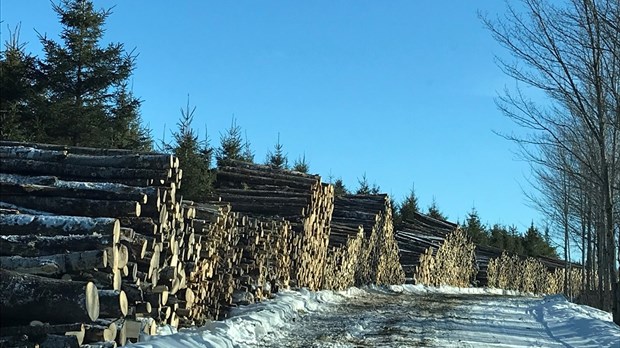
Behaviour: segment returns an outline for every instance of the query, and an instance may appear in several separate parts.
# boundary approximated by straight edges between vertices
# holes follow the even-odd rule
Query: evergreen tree
[[[488,245],[488,235],[485,226],[481,222],[477,212],[475,208],[472,208],[464,224],[463,229],[470,237],[473,242],[477,244]]]
[[[489,245],[495,247],[506,250],[508,247],[508,239],[509,237],[508,232],[505,227],[499,224],[494,224],[490,230],[489,237]]]
[[[192,124],[196,107],[190,109],[189,98],[185,110],[181,108],[181,116],[178,124],[178,130],[173,133],[174,145],[168,145],[168,150],[172,151],[179,159],[183,166],[183,184],[179,190],[183,197],[190,200],[201,201],[207,199],[212,192],[213,186],[214,176],[210,170],[213,153],[213,149],[209,145],[208,137],[205,134],[205,140],[199,141],[198,134],[192,129]]]
[[[44,138],[43,124],[39,115],[36,111],[43,100],[42,92],[36,81],[38,62],[36,58],[25,51],[25,44],[19,42],[19,34],[20,28],[18,25],[14,32],[10,32],[8,40],[4,44],[4,49],[0,51],[0,140],[15,140],[19,141],[40,140]]]
[[[244,143],[241,136],[241,127],[237,125],[234,116],[229,127],[224,134],[220,134],[220,146],[216,154],[217,164],[221,165],[223,161],[230,160],[244,160],[249,157],[248,153],[244,153]],[[247,148],[249,152],[249,144],[246,139]],[[253,154],[251,156],[253,159]]]
[[[38,78],[38,84],[44,88],[47,102],[42,112],[49,118],[45,122],[47,135],[52,142],[72,145],[93,146],[99,147],[108,146],[122,147],[142,150],[151,148],[151,140],[149,132],[141,124],[139,113],[140,101],[127,91],[126,85],[135,67],[135,56],[132,52],[126,53],[123,43],[110,43],[105,48],[101,46],[105,22],[110,14],[110,10],[95,10],[91,0],[64,0],[58,5],[52,5],[59,18],[63,28],[60,36],[63,42],[59,43],[44,36],[40,36],[45,56],[41,64],[41,74]],[[113,134],[119,131],[123,134]]]
[[[243,150],[241,156],[243,161],[251,163],[255,162],[254,161],[254,153],[250,147],[250,143],[247,136],[247,132],[245,132],[245,141],[243,146]]]
[[[528,229],[523,237],[523,246],[525,255],[535,257],[541,256],[554,257],[558,257],[555,251],[544,239],[537,228],[536,228],[532,222],[531,226]]]
[[[361,179],[358,178],[358,183],[359,187],[355,193],[358,194],[371,194],[371,188],[365,173],[364,173]]]
[[[287,156],[284,152],[283,146],[280,142],[280,134],[278,133],[277,143],[274,146],[274,152],[269,151],[267,155],[266,164],[267,164],[277,169],[288,169],[288,160]]]
[[[433,218],[440,220],[447,220],[447,216],[444,215],[439,209],[436,202],[434,196],[431,204],[428,208],[427,213],[427,215]]]
[[[415,217],[414,213],[419,212],[418,199],[415,193],[415,186],[413,185],[408,195],[399,206],[399,212],[400,218],[404,221],[412,221]]]
[[[508,233],[509,237],[507,244],[507,250],[514,253],[521,255],[525,254],[524,253],[523,240],[519,234],[518,231],[517,227],[513,225],[509,227]]]
[[[306,159],[305,154],[304,155],[295,160],[295,162],[292,168],[293,171],[295,171],[308,174],[309,170],[309,164]]]
[[[334,192],[335,196],[342,196],[348,194],[349,194],[349,192],[345,186],[342,179],[340,178],[337,178],[333,184],[334,186]]]

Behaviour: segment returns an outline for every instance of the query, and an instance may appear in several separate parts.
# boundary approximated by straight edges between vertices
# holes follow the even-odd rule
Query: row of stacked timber
[[[310,175],[292,171],[275,169],[268,166],[230,160],[219,164],[216,179],[216,193],[222,200],[231,204],[233,210],[259,219],[280,218],[290,222],[290,259],[291,265],[290,282],[293,287],[307,287],[313,290],[322,289],[323,273],[326,266],[327,252],[334,197],[333,186],[322,183],[319,175]],[[284,239],[280,243],[287,243]]]
[[[562,292],[558,279],[563,279],[564,269],[566,265],[564,261],[547,257],[528,258],[518,255],[510,256],[504,253],[502,249],[484,245],[475,245],[474,254],[476,263],[470,267],[465,264],[461,264],[459,274],[475,274],[475,279],[471,279],[470,284],[480,286],[498,286],[503,288],[534,292],[550,291],[551,293]],[[458,225],[448,221],[436,219],[416,212],[413,220],[404,222],[397,227],[396,236],[399,245],[401,262],[405,271],[408,282],[413,282],[417,276],[421,283],[437,285],[442,282],[437,277],[433,277],[431,270],[446,265],[438,266],[437,251],[445,244],[448,237],[458,230]],[[464,259],[469,260],[469,249],[468,244],[464,241],[449,248],[450,252],[446,251],[446,255],[439,258],[449,263],[456,260],[453,256],[460,253]],[[570,279],[577,279],[576,270],[582,266],[572,263]],[[579,289],[579,282],[575,280],[571,289]],[[463,284],[463,279],[459,279],[453,283]],[[541,281],[544,277],[546,284],[543,286]],[[573,296],[575,291],[571,290],[569,295]],[[445,274],[442,276],[452,279],[449,275]],[[528,280],[523,280],[526,273]]]
[[[46,326],[78,322],[104,331],[103,326],[94,323],[98,318],[114,324],[120,333],[107,327],[106,335],[79,337],[78,342],[92,344],[94,340],[123,344],[128,340],[135,341],[141,333],[153,334],[157,324],[189,326],[224,317],[231,306],[264,298],[277,289],[289,286],[290,268],[291,224],[285,220],[251,218],[231,211],[231,206],[218,200],[204,203],[185,201],[175,193],[181,184],[182,172],[176,157],[160,154],[138,154],[125,151],[4,142],[0,144],[0,187],[2,194],[0,201],[0,269],[21,277],[2,277],[3,294],[11,294],[9,290],[30,287],[34,294],[45,294],[49,300],[39,296],[24,302],[25,307],[44,304],[47,311],[20,311],[14,304],[14,298],[2,298],[2,337],[26,334],[32,323],[44,322]],[[74,304],[78,309],[58,312],[67,304],[53,294],[72,286],[78,286],[89,294]],[[35,329],[31,342],[40,343],[50,334],[62,333],[62,327],[47,330]],[[97,303],[109,303],[114,295],[122,310],[114,312],[105,307],[100,312]],[[87,316],[75,314],[80,308],[87,308]],[[46,313],[63,313],[64,320]]]
[[[319,176],[274,169],[269,167],[233,161],[222,164],[217,172],[216,195],[210,202],[194,202],[183,199],[177,192],[182,183],[182,170],[177,157],[164,154],[11,142],[0,142],[0,311],[0,346],[74,346],[109,347],[137,341],[140,335],[155,333],[157,325],[168,324],[177,327],[201,325],[210,320],[225,318],[233,307],[265,299],[282,288],[297,287],[341,289],[356,284],[379,283],[401,283],[403,278],[394,237],[389,199],[385,195],[347,196],[338,199],[338,215],[330,235],[334,202],[333,186],[322,183]]]
[[[398,246],[394,237],[391,204],[388,196],[383,194],[375,195],[343,195],[335,198],[329,242],[328,259],[328,267],[325,274],[325,282],[333,289],[342,289],[355,285],[378,284],[399,284],[404,282],[404,273],[399,260]]]
[[[456,229],[457,225],[450,222],[432,218],[432,217],[415,212],[415,218],[411,221],[403,221],[400,225],[396,227],[395,237],[398,243],[400,258],[407,282],[413,282],[414,277],[417,267],[419,266],[422,255],[426,253],[429,248],[436,250],[442,245],[447,235]]]

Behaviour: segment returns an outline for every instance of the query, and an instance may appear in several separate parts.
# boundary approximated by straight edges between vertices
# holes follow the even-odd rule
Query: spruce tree
[[[367,178],[366,173],[365,172],[360,180],[358,177],[358,188],[355,193],[358,194],[371,194],[371,188]]]
[[[298,172],[305,173],[307,174],[309,171],[309,164],[307,161],[304,152],[303,156],[299,157],[295,161],[293,166],[291,169]]]
[[[127,90],[127,83],[135,67],[136,55],[131,52],[126,52],[123,43],[111,43],[102,48],[105,21],[111,13],[110,10],[96,10],[91,0],[63,0],[59,5],[52,4],[63,28],[60,36],[62,43],[57,42],[44,36],[40,36],[45,56],[41,64],[41,74],[38,78],[38,83],[45,91],[47,102],[42,112],[48,117],[46,121],[46,132],[52,142],[73,145],[104,147],[118,147],[142,150],[151,148],[151,140],[149,132],[141,124],[139,113],[140,101]]]
[[[250,143],[247,136],[247,130],[245,133],[245,139],[242,152],[241,155],[242,160],[246,162],[253,163],[254,161],[254,153],[251,148]]]
[[[488,235],[485,226],[481,222],[476,210],[473,206],[472,209],[468,215],[468,216],[463,227],[463,229],[469,236],[474,243],[479,244],[488,245]]]
[[[349,192],[345,186],[343,182],[342,178],[339,178],[335,180],[333,184],[334,186],[334,192],[335,196],[342,196],[348,194],[349,194]]]
[[[288,160],[287,156],[284,152],[284,148],[280,141],[280,134],[278,133],[277,143],[274,146],[274,152],[269,151],[267,155],[266,162],[265,164],[269,165],[277,169],[288,169]]]
[[[444,215],[439,209],[436,202],[435,198],[433,197],[431,205],[429,206],[427,211],[427,215],[433,218],[440,220],[447,220],[447,216]]]
[[[399,212],[400,218],[404,221],[412,221],[415,217],[414,213],[419,212],[418,199],[415,193],[415,186],[413,185],[408,195],[399,206]]]
[[[0,140],[33,141],[44,141],[44,134],[43,123],[37,111],[43,100],[42,90],[36,82],[38,59],[25,51],[25,44],[19,41],[20,26],[16,26],[15,31],[9,33],[9,37],[0,53]]]
[[[244,160],[250,157],[250,153],[244,153],[244,143],[241,134],[241,127],[237,125],[234,117],[232,118],[231,125],[224,134],[220,134],[220,146],[218,149],[216,154],[217,164],[221,165],[223,161],[230,160]],[[246,139],[247,149],[251,153],[249,149],[249,144]],[[253,153],[251,157],[253,160]]]
[[[197,132],[192,128],[192,124],[196,107],[190,108],[189,99],[185,109],[181,109],[181,116],[177,124],[178,130],[173,133],[174,145],[168,145],[168,149],[172,151],[178,158],[183,168],[183,184],[179,191],[185,199],[200,201],[207,199],[212,192],[213,187],[214,176],[210,170],[213,151],[209,144],[208,138],[206,134],[204,140],[200,141]]]

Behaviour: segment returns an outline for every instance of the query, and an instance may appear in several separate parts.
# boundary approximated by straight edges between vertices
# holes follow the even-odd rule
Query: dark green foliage
[[[413,221],[414,217],[414,213],[419,212],[418,199],[415,193],[415,188],[412,184],[412,187],[408,195],[399,206],[399,214],[400,218],[404,221]]]
[[[370,185],[365,172],[360,180],[358,177],[358,183],[359,187],[355,193],[358,194],[379,194],[380,192],[380,187],[375,183],[372,184],[372,186]]]
[[[335,197],[336,196],[342,196],[348,194],[349,194],[349,192],[345,186],[342,179],[340,177],[333,182],[334,190]]]
[[[179,159],[183,173],[183,178],[181,187],[179,191],[185,199],[197,201],[203,201],[207,199],[212,192],[213,187],[214,175],[210,170],[213,151],[206,136],[204,140],[200,141],[197,133],[192,129],[192,125],[194,114],[196,107],[190,108],[189,99],[185,109],[181,109],[181,116],[177,124],[178,130],[173,133],[174,145],[166,145],[167,150],[175,154]]]
[[[245,134],[245,141],[243,146],[243,150],[241,156],[243,161],[251,163],[255,162],[254,161],[254,153],[251,148],[250,143],[247,136],[247,131]]]
[[[141,150],[150,149],[151,145],[150,133],[140,124],[139,109],[141,102],[127,90],[127,83],[135,67],[135,54],[125,52],[123,43],[111,43],[104,47],[100,46],[104,31],[103,27],[107,18],[112,13],[108,10],[95,10],[92,2],[87,0],[64,0],[58,5],[52,4],[63,27],[61,35],[62,44],[40,35],[45,57],[41,64],[42,77],[38,82],[43,86],[47,100],[47,104],[43,111],[48,117],[46,133],[52,142],[74,145],[127,148]]]
[[[475,208],[472,208],[463,226],[463,230],[467,233],[473,242],[477,244],[488,244],[489,237],[486,230],[485,226],[481,222],[477,212]]]
[[[0,53],[0,140],[9,140],[28,141],[43,138],[44,133],[42,123],[36,110],[38,105],[42,103],[42,93],[36,82],[38,59],[25,51],[25,45],[19,42],[19,34],[20,26],[9,34],[9,38],[4,44],[4,48]]]
[[[553,257],[557,257],[557,253],[555,251],[548,243],[537,229],[532,222],[531,226],[528,229],[523,237],[523,241],[524,251],[525,255],[534,257],[541,256]]]
[[[427,215],[433,218],[441,220],[447,220],[447,216],[444,215],[439,209],[436,202],[434,196],[431,204],[428,208],[427,213]]]
[[[371,192],[371,188],[365,173],[364,173],[361,179],[358,178],[358,186],[359,184],[357,191],[354,193],[359,194],[370,194]]]
[[[390,195],[390,204],[391,206],[393,223],[396,228],[401,225],[402,221],[402,218],[400,214],[400,208],[401,208],[394,198]]]
[[[288,160],[287,156],[284,152],[283,146],[280,142],[280,136],[278,132],[278,137],[277,142],[274,146],[274,152],[269,151],[267,155],[266,164],[271,166],[277,169],[288,169]]]
[[[2,139],[22,140],[84,146],[124,148],[138,150],[150,150],[152,145],[150,133],[141,123],[139,112],[141,101],[128,90],[127,84],[135,67],[135,54],[126,52],[122,43],[112,43],[102,46],[105,21],[111,12],[107,10],[95,10],[91,0],[64,0],[59,4],[52,4],[63,28],[60,35],[61,43],[40,35],[44,58],[38,58],[25,53],[23,45],[18,44],[17,35],[12,35],[1,55],[2,77]]]
[[[241,135],[241,127],[237,125],[234,116],[229,127],[224,134],[220,134],[220,148],[217,149],[216,158],[219,166],[224,160],[246,160],[246,157],[253,159],[253,155],[249,148],[249,144],[246,139],[245,145]]]
[[[303,173],[308,173],[309,171],[309,164],[306,159],[305,154],[304,155],[295,160],[293,167],[291,168],[293,171],[297,171]]]

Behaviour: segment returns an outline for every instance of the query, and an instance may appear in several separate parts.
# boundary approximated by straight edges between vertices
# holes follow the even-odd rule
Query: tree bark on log
[[[96,250],[92,251],[73,252],[65,254],[58,254],[38,257],[4,256],[0,256],[0,268],[18,272],[46,276],[56,277],[67,273],[71,273],[98,268],[102,269],[107,267],[107,252],[104,250]]]
[[[71,251],[73,252],[103,249],[107,247],[115,245],[115,236],[109,235],[100,235],[85,235],[57,236],[51,237],[30,235],[22,236],[18,235],[0,236],[0,256],[13,256],[32,257],[59,254],[62,254]]]
[[[113,236],[114,243],[120,242],[120,230],[121,226],[119,220],[112,218],[96,218],[73,216],[35,215],[19,214],[17,215],[0,215],[0,235],[30,235],[53,236],[84,235],[100,234]]]
[[[62,163],[21,159],[2,159],[2,168],[3,172],[12,174],[37,175],[52,175],[64,179],[78,178],[85,179],[164,179],[171,178],[172,174],[172,170],[168,169],[155,170],[149,169],[103,167],[69,164]]]
[[[0,325],[5,326],[26,323],[36,320],[44,322],[62,323],[87,322],[96,320],[99,315],[99,299],[96,286],[90,282],[65,281],[24,274],[0,269]]]
[[[4,195],[0,198],[5,202],[30,209],[38,210],[61,215],[67,215],[97,217],[130,217],[134,216],[139,217],[141,213],[141,205],[135,201],[94,200],[82,198],[48,197],[23,196],[19,195]]]
[[[71,198],[77,198],[101,200],[117,200],[136,201],[142,204],[147,204],[147,195],[134,189],[134,192],[121,192],[111,191],[100,188],[92,187],[88,187],[84,185],[75,185],[75,187],[64,187],[50,186],[31,184],[18,184],[4,183],[0,182],[0,191],[5,195],[14,195],[64,197]]]

